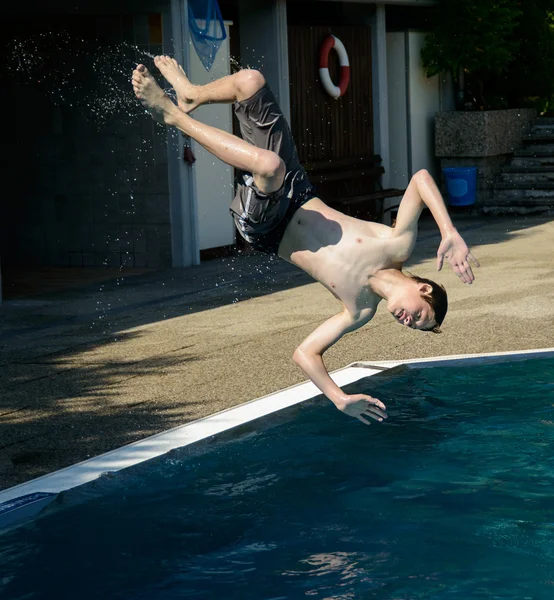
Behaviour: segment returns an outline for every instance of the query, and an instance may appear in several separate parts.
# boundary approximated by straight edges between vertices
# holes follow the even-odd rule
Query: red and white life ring
[[[348,55],[342,42],[336,36],[330,35],[324,41],[320,49],[319,64],[319,73],[321,81],[326,92],[332,97],[336,99],[344,95],[348,86],[350,77],[350,69]],[[340,69],[340,74],[339,87],[335,86],[330,77],[328,67],[328,60],[330,51],[333,47],[338,54]]]

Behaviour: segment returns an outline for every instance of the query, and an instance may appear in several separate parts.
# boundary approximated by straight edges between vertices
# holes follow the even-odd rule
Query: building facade
[[[10,274],[29,267],[100,267],[152,269],[195,265],[215,250],[235,245],[235,232],[228,208],[233,195],[234,171],[192,141],[153,122],[133,98],[129,77],[139,61],[153,69],[152,56],[162,53],[177,57],[195,83],[205,83],[243,67],[261,68],[289,119],[302,161],[344,160],[351,156],[380,154],[384,168],[383,186],[405,187],[412,173],[424,167],[436,173],[433,144],[433,112],[452,108],[447,83],[425,78],[419,57],[431,0],[367,2],[343,2],[336,0],[219,0],[227,35],[209,72],[203,67],[189,38],[187,0],[141,0],[130,4],[118,0],[75,3],[55,0],[33,15],[18,13],[17,7],[4,8],[4,114],[9,114],[3,141],[3,177],[10,194],[4,194],[0,217],[0,259],[6,296],[10,297]],[[336,100],[327,95],[319,80],[318,59],[321,42],[330,32],[343,41],[349,55],[351,82],[344,96]],[[194,117],[217,127],[237,132],[230,105],[200,106]],[[192,165],[184,159],[187,145],[197,159]],[[329,66],[332,77],[337,78],[338,64],[334,57]]]

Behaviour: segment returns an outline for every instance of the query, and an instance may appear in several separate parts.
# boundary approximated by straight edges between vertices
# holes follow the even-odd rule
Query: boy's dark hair
[[[435,325],[431,328],[423,331],[431,331],[435,333],[441,333],[440,327],[446,315],[448,308],[448,302],[446,289],[440,284],[429,279],[419,277],[415,275],[408,274],[410,278],[418,283],[429,284],[432,288],[431,294],[423,296],[434,311],[435,319]]]

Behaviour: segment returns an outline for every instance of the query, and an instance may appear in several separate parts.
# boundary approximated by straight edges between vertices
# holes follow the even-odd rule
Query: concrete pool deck
[[[295,348],[318,324],[338,311],[337,301],[321,286],[290,264],[257,253],[209,261],[196,268],[174,269],[116,280],[28,300],[6,302],[0,309],[0,489],[4,489],[152,435],[305,381],[305,376],[290,359]],[[441,335],[425,334],[398,326],[381,305],[372,323],[340,341],[324,355],[330,372],[356,362],[394,361],[439,356],[517,351],[552,347],[554,338],[554,216],[470,217],[454,215],[455,223],[482,265],[472,286],[462,285],[448,266],[437,274],[434,261],[439,241],[438,230],[430,218],[423,219],[417,250],[405,269],[443,283],[449,292],[450,308]]]

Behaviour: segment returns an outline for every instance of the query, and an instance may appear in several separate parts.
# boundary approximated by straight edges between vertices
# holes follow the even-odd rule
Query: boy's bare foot
[[[190,82],[182,68],[175,59],[163,55],[154,57],[154,63],[168,82],[174,89],[176,93],[179,107],[182,111],[188,113],[194,110],[199,104],[197,91],[198,87]]]
[[[145,108],[150,112],[152,116],[157,122],[170,126],[175,125],[175,113],[179,110],[171,100],[159,86],[149,71],[144,65],[139,64],[133,72],[132,79],[132,83],[135,94]]]

